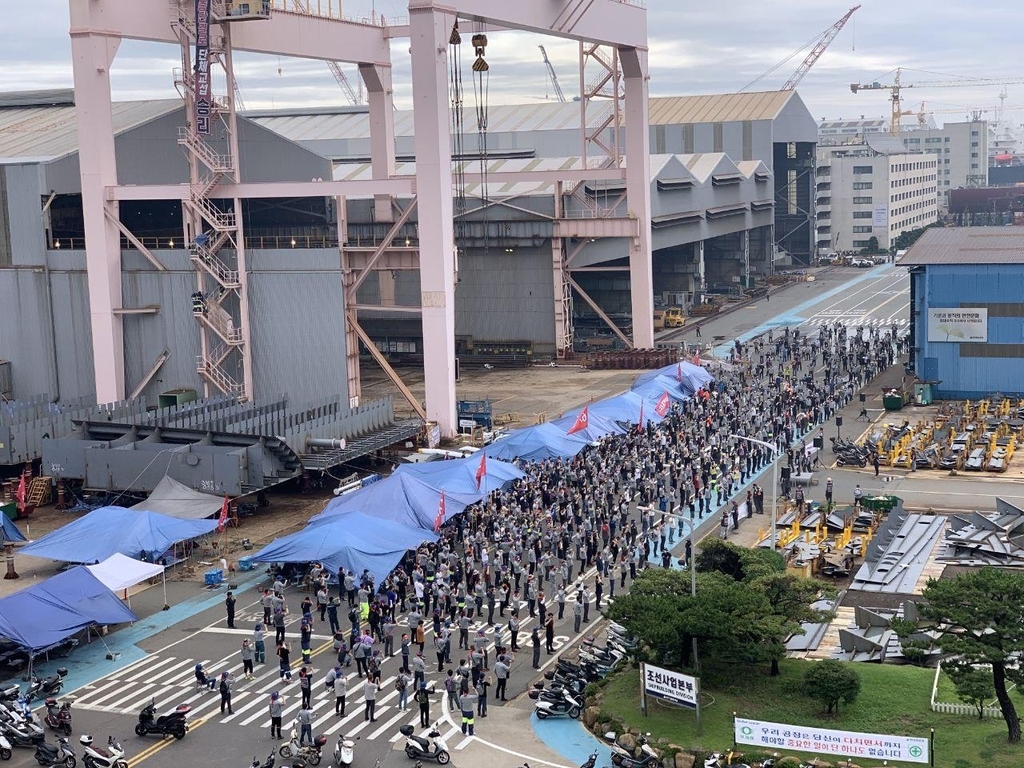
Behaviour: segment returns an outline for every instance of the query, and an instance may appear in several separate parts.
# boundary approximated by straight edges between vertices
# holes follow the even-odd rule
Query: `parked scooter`
[[[254,756],[250,768],[275,768],[276,758],[275,754],[272,750],[265,761],[261,764],[258,758]]]
[[[704,761],[704,768],[725,768],[729,765],[729,768],[750,768],[748,764],[730,762],[731,755],[724,755],[719,752],[714,752]]]
[[[28,699],[31,700],[39,695],[46,697],[55,696],[63,689],[64,679],[68,674],[68,669],[64,667],[59,667],[54,675],[44,680],[34,676],[25,694]]]
[[[657,754],[649,744],[646,736],[639,736],[637,740],[637,750],[632,754],[618,745],[613,745],[611,756],[613,765],[619,768],[653,768],[661,763]]]
[[[135,727],[135,734],[141,737],[150,734],[159,734],[165,736],[173,736],[177,739],[183,739],[189,730],[187,719],[188,714],[191,710],[191,706],[187,704],[181,704],[173,711],[165,715],[156,716],[156,710],[155,699],[152,699],[138,715],[139,721]]]
[[[72,732],[72,724],[71,707],[74,699],[69,699],[59,704],[56,698],[50,697],[45,700],[46,712],[44,716],[44,723],[53,730],[62,732],[66,736],[70,736]]]
[[[21,694],[20,686],[13,684],[1,689],[0,690],[0,702],[8,702],[16,700]]]
[[[439,765],[445,765],[449,763],[451,758],[447,746],[438,729],[438,724],[434,723],[426,738],[415,735],[413,726],[409,725],[400,727],[400,733],[406,737],[405,752],[410,759],[424,759],[436,761]]]
[[[292,728],[289,741],[281,745],[278,751],[279,756],[286,759],[296,757],[314,766],[318,765],[321,760],[321,751],[327,740],[327,735],[322,735],[315,737],[312,745],[300,745],[298,732]]]
[[[56,768],[61,765],[65,768],[75,768],[77,764],[75,753],[66,737],[61,737],[55,746],[44,742],[37,745],[35,756],[37,763],[45,768]]]
[[[35,749],[36,745],[45,741],[45,735],[41,728],[34,724],[30,723],[17,724],[13,722],[0,723],[0,731],[8,740],[13,747]]]
[[[579,719],[581,712],[581,702],[564,690],[556,694],[556,700],[545,700],[543,694],[535,706],[535,713],[539,719],[546,719],[550,717],[568,716],[573,719]]]
[[[96,747],[91,736],[87,734],[82,734],[79,739],[79,743],[83,745],[83,762],[86,768],[128,768],[128,764],[124,757],[125,753],[123,748],[112,736],[108,737],[106,749]]]
[[[13,752],[12,746],[9,740],[0,732],[0,760],[6,761],[11,759]]]
[[[343,735],[339,735],[334,752],[334,764],[340,768],[348,768],[353,764],[354,756],[354,739]]]

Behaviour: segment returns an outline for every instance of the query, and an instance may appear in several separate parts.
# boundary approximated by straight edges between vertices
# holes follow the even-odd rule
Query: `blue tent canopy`
[[[112,624],[136,621],[138,617],[85,567],[75,567],[0,600],[0,635],[32,651],[47,648],[92,624]]]
[[[5,514],[0,514],[0,525],[2,528],[3,541],[8,542],[25,542],[28,540],[25,537],[10,519]]]
[[[573,434],[593,442],[608,435],[623,435],[626,430],[611,417],[604,415],[598,407],[602,403],[594,402],[588,411],[587,426]],[[580,409],[574,413],[550,422],[567,432],[574,425]]]
[[[352,510],[337,515],[319,524],[313,524],[293,534],[277,539],[250,558],[259,562],[319,562],[335,573],[341,566],[359,575],[366,569],[374,576],[376,583],[380,583],[401,559],[407,550],[414,549],[425,541],[435,541],[437,537],[431,531],[410,527],[356,510]]]
[[[631,391],[642,396],[648,400],[652,400],[656,403],[665,392],[675,402],[680,402],[690,399],[692,393],[673,376],[659,375],[642,382],[634,384]]]
[[[642,405],[644,421],[660,422],[663,418],[655,412],[655,406],[662,393],[658,392],[657,397],[649,397],[638,392],[628,391],[618,395],[588,404],[588,414],[590,422],[600,418],[608,420],[630,424],[638,424]],[[582,407],[569,411],[561,421],[575,418],[582,411]],[[622,434],[621,430],[615,434]]]
[[[466,458],[431,462],[416,464],[401,464],[394,474],[407,474],[415,477],[435,488],[444,490],[448,493],[457,493],[472,496],[476,495],[478,500],[485,498],[489,493],[500,489],[513,480],[524,478],[526,474],[512,464],[488,457],[484,473],[478,489],[476,477],[480,466],[482,454],[478,453]]]
[[[571,435],[567,434],[567,429],[548,422],[518,430],[492,443],[483,449],[489,458],[508,460],[518,458],[529,461],[539,461],[556,458],[568,458],[576,455],[586,447],[589,441],[577,434]]]
[[[396,473],[385,479],[330,501],[322,512],[310,519],[310,523],[319,523],[356,509],[372,517],[392,521],[408,527],[433,531],[438,512],[441,490],[408,473]],[[480,495],[445,491],[445,520],[450,519],[478,500]]]
[[[90,564],[101,562],[117,552],[136,559],[145,552],[155,556],[162,554],[174,544],[209,533],[217,527],[217,520],[184,520],[149,511],[137,511],[115,506],[99,508],[43,537],[23,547],[20,553],[61,561]]]
[[[656,370],[643,373],[637,376],[631,389],[636,388],[659,376],[669,377],[680,385],[685,394],[691,395],[704,385],[712,381],[714,377],[704,368],[689,362],[682,361]]]

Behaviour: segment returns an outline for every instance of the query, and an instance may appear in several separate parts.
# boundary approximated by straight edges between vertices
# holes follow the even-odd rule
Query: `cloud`
[[[996,78],[1019,77],[1018,25],[999,22],[1020,18],[1019,0],[987,0],[983,14],[975,3],[935,3],[931,0],[863,1],[863,5],[799,86],[800,95],[816,117],[885,116],[890,109],[885,91],[850,92],[850,82],[891,81],[891,70],[906,66],[905,83],[956,79],[948,75]],[[659,96],[735,92],[791,56],[752,89],[778,88],[804,59],[805,47],[842,15],[848,3],[826,5],[816,0],[725,0],[715,3],[684,3],[679,0],[647,0],[650,37],[651,93]],[[6,10],[0,89],[71,87],[68,0],[36,0]],[[514,32],[489,33],[489,103],[536,102],[554,97],[537,45],[544,44],[564,90],[569,96],[578,92],[577,43]],[[346,97],[323,63],[265,56],[238,55],[235,73],[248,108],[345,105]],[[175,97],[172,72],[181,62],[174,46],[125,41],[111,72],[115,99]],[[920,101],[982,107],[996,103],[1001,85],[986,85],[960,88],[907,90],[905,109],[916,108]],[[408,14],[403,0],[345,0],[345,15],[360,18],[375,12],[392,18]],[[399,106],[410,106],[408,41],[398,39],[393,46],[396,101]],[[467,41],[463,55],[466,87],[469,94],[471,53]],[[1008,86],[1011,104],[1024,97],[1024,85]],[[350,81],[358,83],[354,65],[346,67]],[[937,119],[961,119],[959,115],[939,115]]]

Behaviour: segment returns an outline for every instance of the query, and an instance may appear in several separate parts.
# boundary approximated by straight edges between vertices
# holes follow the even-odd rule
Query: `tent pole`
[[[162,583],[163,589],[164,605],[162,610],[167,611],[170,607],[168,603],[167,595],[166,576],[166,566],[162,574]]]

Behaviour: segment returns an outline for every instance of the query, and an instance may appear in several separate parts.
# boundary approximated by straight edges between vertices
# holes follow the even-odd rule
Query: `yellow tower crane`
[[[889,90],[892,107],[890,126],[890,133],[895,136],[900,136],[901,118],[905,114],[902,108],[901,90],[908,88],[939,88],[1017,84],[1024,83],[1024,78],[991,79],[979,78],[967,78],[950,81],[933,81],[909,84],[901,82],[902,68],[896,68],[894,79],[891,84],[876,82],[861,84],[854,83],[849,86],[854,94],[864,90]]]

